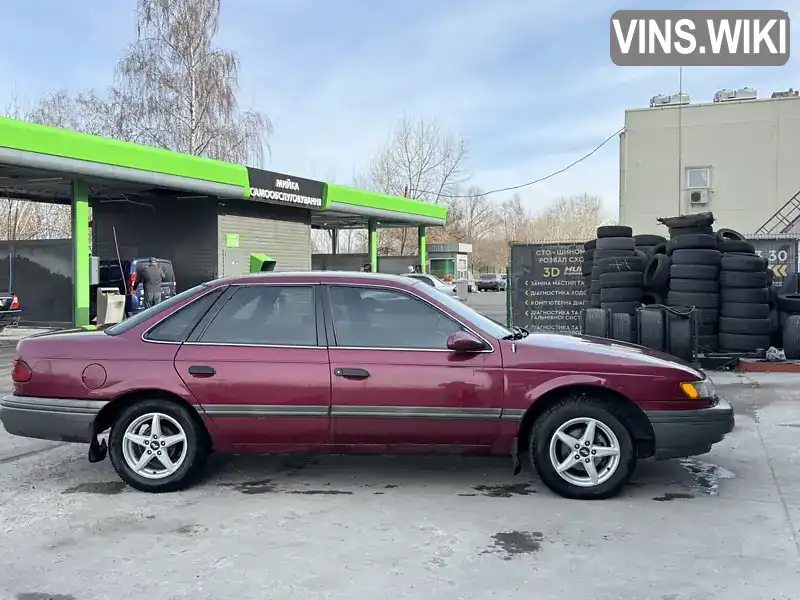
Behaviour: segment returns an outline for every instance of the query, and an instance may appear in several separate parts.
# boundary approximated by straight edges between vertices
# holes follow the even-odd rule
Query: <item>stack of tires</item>
[[[755,254],[752,244],[743,240],[726,239],[719,244],[724,253],[721,260],[720,283],[722,301],[719,322],[719,350],[726,352],[740,352],[745,353],[769,348],[772,344],[772,334],[779,326],[771,309],[771,294],[766,269],[766,261]]]
[[[636,328],[633,316],[641,303],[643,291],[643,273],[646,260],[641,256],[637,256],[632,230],[628,227],[616,226],[604,226],[597,229],[597,244],[594,256],[594,267],[599,276],[600,307],[610,315],[609,329],[611,338],[632,343],[636,340]]]
[[[798,278],[798,274],[792,274],[782,287],[780,292],[776,291],[775,298],[777,307],[779,311],[779,321],[782,345],[786,358],[792,360],[800,359],[800,298]]]
[[[666,304],[678,311],[684,311],[693,307],[694,331],[697,336],[697,347],[699,352],[707,352],[716,351],[718,344],[717,338],[720,300],[719,271],[722,254],[718,248],[718,240],[710,226],[670,228],[670,240],[667,245],[667,253],[671,260]]]
[[[594,270],[594,255],[596,247],[596,239],[584,243],[584,251],[582,257],[582,274],[587,295],[586,307],[600,307],[599,278],[599,270],[596,277]]]
[[[649,256],[655,247],[668,241],[663,236],[650,234],[640,234],[638,235],[634,235],[635,249],[637,256],[640,251],[644,255]]]

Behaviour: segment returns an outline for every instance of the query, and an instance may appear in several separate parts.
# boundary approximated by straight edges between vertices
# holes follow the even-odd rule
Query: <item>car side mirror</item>
[[[462,330],[453,333],[448,337],[447,344],[448,349],[460,353],[478,352],[479,351],[484,350],[484,343],[471,333]]]

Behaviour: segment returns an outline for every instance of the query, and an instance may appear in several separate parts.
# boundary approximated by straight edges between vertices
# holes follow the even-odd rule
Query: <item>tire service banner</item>
[[[580,314],[588,299],[581,272],[583,243],[571,243],[553,243],[512,245],[510,254],[511,274],[511,307],[512,323],[530,330],[572,333],[580,333]]]

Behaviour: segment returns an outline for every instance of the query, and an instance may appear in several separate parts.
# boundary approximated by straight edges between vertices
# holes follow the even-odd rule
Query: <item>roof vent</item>
[[[650,107],[690,104],[690,98],[689,94],[683,93],[676,93],[671,95],[667,95],[661,94],[651,97],[650,102]]]
[[[800,92],[793,89],[794,88],[790,88],[787,91],[773,92],[771,96],[772,99],[781,98],[796,97],[800,96]]]
[[[715,93],[714,98],[714,102],[718,102],[737,101],[757,99],[757,91],[753,88],[745,87],[737,90],[730,90],[724,89]]]

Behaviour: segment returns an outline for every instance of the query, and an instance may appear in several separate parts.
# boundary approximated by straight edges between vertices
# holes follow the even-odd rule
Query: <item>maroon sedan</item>
[[[611,497],[627,483],[639,458],[667,459],[705,453],[735,426],[731,404],[716,396],[712,382],[701,372],[669,356],[632,345],[581,336],[531,333],[503,326],[422,282],[402,277],[354,273],[308,272],[263,274],[217,280],[186,291],[115,326],[96,332],[69,331],[33,337],[20,341],[13,366],[14,393],[0,402],[0,418],[9,434],[89,444],[89,460],[102,460],[108,451],[118,475],[131,486],[151,493],[185,488],[199,474],[209,452],[418,453],[455,453],[511,455],[517,473],[523,458],[533,464],[544,482],[557,493],[574,499]],[[108,445],[97,436],[110,428]]]

